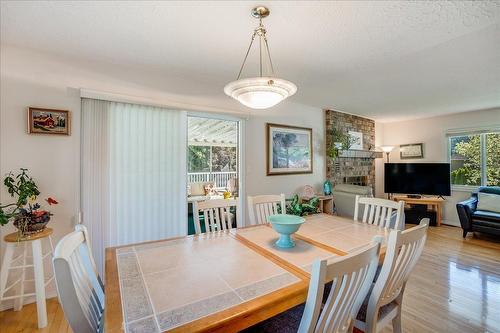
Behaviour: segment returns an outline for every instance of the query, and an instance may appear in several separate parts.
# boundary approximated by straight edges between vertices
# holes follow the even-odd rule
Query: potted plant
[[[286,213],[292,215],[302,216],[306,216],[312,214],[318,213],[319,202],[319,198],[313,196],[308,202],[304,203],[300,200],[298,195],[295,194],[291,202],[287,205],[286,209]]]
[[[349,135],[348,135],[344,133],[340,130],[334,127],[332,130],[331,141],[330,147],[328,148],[326,152],[328,157],[335,159],[338,157],[340,150],[348,150],[352,144]]]
[[[50,220],[51,212],[40,209],[41,205],[35,201],[40,194],[38,187],[34,180],[29,175],[27,169],[21,168],[19,174],[15,174],[11,172],[4,178],[4,184],[12,198],[15,198],[15,201],[9,204],[3,205],[0,202],[0,225],[4,225],[13,220],[14,225],[19,231],[20,238],[26,237],[38,232],[43,231]],[[49,205],[57,204],[57,201],[52,198],[45,199]]]

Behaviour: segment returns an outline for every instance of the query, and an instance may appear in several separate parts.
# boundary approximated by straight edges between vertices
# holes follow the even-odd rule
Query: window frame
[[[451,138],[461,136],[480,135],[481,168],[481,185],[456,185],[451,183],[451,169],[450,172],[450,179],[451,189],[454,191],[465,192],[476,191],[482,186],[487,186],[487,172],[486,139],[487,134],[493,134],[500,133],[500,128],[489,128],[485,129],[472,129],[461,131],[454,131],[446,133],[447,147],[447,161],[451,164]]]

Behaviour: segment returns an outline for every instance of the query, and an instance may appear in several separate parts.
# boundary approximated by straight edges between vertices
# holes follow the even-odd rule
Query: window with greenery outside
[[[237,171],[237,147],[211,146],[200,146],[188,145],[188,172],[233,172]]]
[[[493,186],[500,186],[500,133],[488,133],[486,134],[463,135],[450,137],[451,184],[456,185],[478,186],[482,185]]]

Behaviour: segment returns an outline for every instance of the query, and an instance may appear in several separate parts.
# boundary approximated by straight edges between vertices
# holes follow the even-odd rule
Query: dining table
[[[278,248],[275,243],[279,236],[270,225],[264,224],[232,229],[226,231],[179,237],[106,249],[105,272],[105,303],[104,326],[106,332],[237,332],[276,315],[306,301],[312,263],[317,259],[335,260],[369,244],[375,236],[382,236],[384,240],[381,252],[383,254],[388,233],[387,229],[329,214],[315,214],[305,217],[305,221],[293,236],[295,247],[286,249]]]

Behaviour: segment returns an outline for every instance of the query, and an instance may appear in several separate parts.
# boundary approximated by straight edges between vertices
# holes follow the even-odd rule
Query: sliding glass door
[[[188,115],[187,124],[187,165],[189,234],[194,233],[192,210],[192,202],[219,199],[230,196],[241,201],[241,179],[240,175],[241,165],[241,149],[240,145],[241,123],[239,119],[218,116],[204,115]],[[241,225],[241,212],[239,211],[236,220],[237,225]]]

